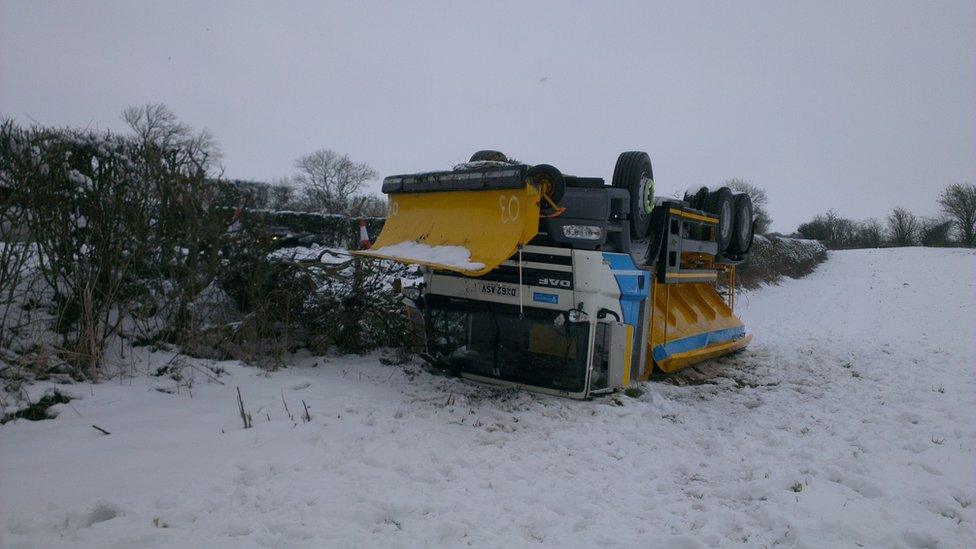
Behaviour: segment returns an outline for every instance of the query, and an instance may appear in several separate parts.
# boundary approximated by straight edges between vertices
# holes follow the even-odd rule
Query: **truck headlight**
[[[421,292],[420,288],[414,286],[409,288],[409,286],[402,289],[402,294],[406,297],[410,299],[415,301],[421,296]]]
[[[569,322],[574,323],[584,322],[588,322],[589,319],[588,314],[578,309],[571,309],[567,315]]]
[[[602,238],[603,234],[602,228],[598,226],[580,225],[563,225],[562,230],[564,237],[591,240],[598,240]]]

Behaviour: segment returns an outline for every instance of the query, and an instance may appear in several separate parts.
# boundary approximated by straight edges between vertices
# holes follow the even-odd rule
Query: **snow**
[[[481,161],[471,161],[458,164],[453,167],[453,170],[458,171],[473,169],[507,167],[518,166],[518,164],[510,162],[483,160]]]
[[[93,187],[93,181],[87,176],[86,176],[74,168],[67,173],[68,180],[84,190],[90,191]]]
[[[755,338],[748,350],[662,382],[647,383],[640,399],[620,395],[584,402],[483,387],[426,373],[416,366],[385,366],[376,357],[291,357],[288,368],[270,374],[232,362],[184,361],[184,377],[194,376],[191,397],[185,382],[139,374],[96,385],[59,386],[76,397],[51,421],[15,421],[0,428],[0,545],[7,547],[286,546],[312,547],[525,546],[689,547],[790,545],[800,547],[973,547],[976,461],[976,379],[976,254],[971,250],[910,248],[835,252],[812,275],[740,296],[741,313]],[[171,354],[138,349],[115,362],[128,370],[153,371],[171,360]],[[255,427],[244,430],[236,408],[239,386]],[[302,399],[309,405],[311,423],[301,421]],[[218,384],[203,372],[225,369]],[[48,386],[39,384],[29,388],[36,399]],[[286,416],[283,398],[296,419]]]
[[[314,244],[310,246],[301,246],[277,249],[269,255],[269,259],[293,261],[306,261],[337,265],[345,263],[353,258],[346,249],[326,246],[318,244]]]
[[[315,217],[325,219],[329,219],[341,221],[349,221],[352,219],[384,219],[372,216],[363,216],[355,218],[351,218],[343,214],[320,212],[313,212],[294,210],[282,210],[272,209],[255,208],[247,210],[251,213],[258,214],[269,214],[281,216]]]
[[[432,246],[412,241],[405,241],[397,244],[378,248],[373,248],[370,252],[386,257],[394,257],[405,262],[414,262],[420,264],[434,264],[472,271],[476,271],[485,267],[484,263],[471,262],[471,253],[467,248],[462,246],[446,245]]]

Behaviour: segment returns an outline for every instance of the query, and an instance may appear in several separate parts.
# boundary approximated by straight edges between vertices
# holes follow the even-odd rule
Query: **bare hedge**
[[[355,245],[359,236],[357,220],[337,216],[284,212],[249,212],[235,219],[234,210],[248,198],[213,173],[208,158],[212,151],[201,149],[197,140],[160,142],[141,136],[62,128],[22,127],[5,120],[0,127],[0,219],[5,237],[0,310],[5,324],[12,304],[19,314],[29,310],[15,289],[22,286],[21,274],[28,258],[45,285],[40,306],[30,308],[33,328],[40,324],[51,337],[1,338],[0,351],[35,352],[39,344],[79,375],[97,380],[106,346],[115,337],[129,338],[137,342],[199,348],[210,333],[221,333],[219,344],[249,349],[241,358],[277,356],[314,333],[320,346],[358,352],[397,342],[396,327],[384,318],[400,305],[383,289],[396,273],[374,264],[349,262],[345,268],[283,263],[270,257],[277,245],[272,227],[281,222],[323,235],[337,246]],[[213,319],[213,306],[206,299],[223,296],[229,314]]]
[[[753,289],[765,284],[775,284],[784,277],[800,278],[810,273],[821,263],[827,259],[827,248],[819,241],[769,235],[756,235],[748,260],[736,269],[736,282],[743,289]]]

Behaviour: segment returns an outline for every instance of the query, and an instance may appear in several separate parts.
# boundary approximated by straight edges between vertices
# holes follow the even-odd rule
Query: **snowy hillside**
[[[973,547],[976,493],[976,255],[971,250],[910,248],[836,252],[809,277],[752,292],[739,299],[741,315],[756,338],[746,352],[660,382],[648,383],[640,399],[619,396],[581,402],[484,387],[428,374],[418,367],[386,366],[375,356],[359,358],[296,357],[288,369],[270,374],[233,363],[186,362],[181,383],[168,376],[138,375],[96,385],[73,385],[60,388],[75,398],[51,421],[15,421],[0,427],[0,545],[7,547],[269,546],[404,547],[432,546],[691,547],[726,545],[824,547]],[[128,369],[151,373],[168,364],[172,355],[141,350],[118,361]],[[245,431],[238,413],[237,386],[255,426]],[[302,421],[304,399],[312,421]],[[47,386],[32,387],[35,400]]]

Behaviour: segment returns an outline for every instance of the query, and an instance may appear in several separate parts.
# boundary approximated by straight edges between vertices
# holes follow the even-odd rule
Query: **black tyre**
[[[734,195],[733,202],[734,213],[733,234],[729,248],[729,253],[738,256],[746,254],[751,247],[754,234],[754,214],[752,202],[750,196],[744,193]]]
[[[654,187],[652,166],[648,153],[641,151],[632,151],[619,154],[615,167],[612,182],[612,187],[626,189],[630,194],[630,217],[631,237],[635,239],[641,239],[647,236],[650,223],[650,214],[654,204]]]
[[[508,160],[507,156],[502,152],[493,150],[480,150],[473,154],[468,162],[485,161],[507,162]]]
[[[565,179],[559,170],[551,165],[544,164],[540,164],[531,167],[527,170],[526,174],[539,189],[541,193],[548,195],[552,202],[558,204],[564,195],[566,187]],[[541,211],[545,214],[552,213],[552,207],[547,201],[542,200],[540,204]]]
[[[734,213],[733,196],[730,190],[726,187],[721,187],[715,191],[709,192],[705,200],[703,210],[719,217],[716,240],[718,244],[718,252],[721,253],[727,250],[731,242],[733,235]]]
[[[686,192],[683,199],[691,208],[702,210],[704,209],[704,204],[709,192],[707,187],[703,186],[694,193]]]

